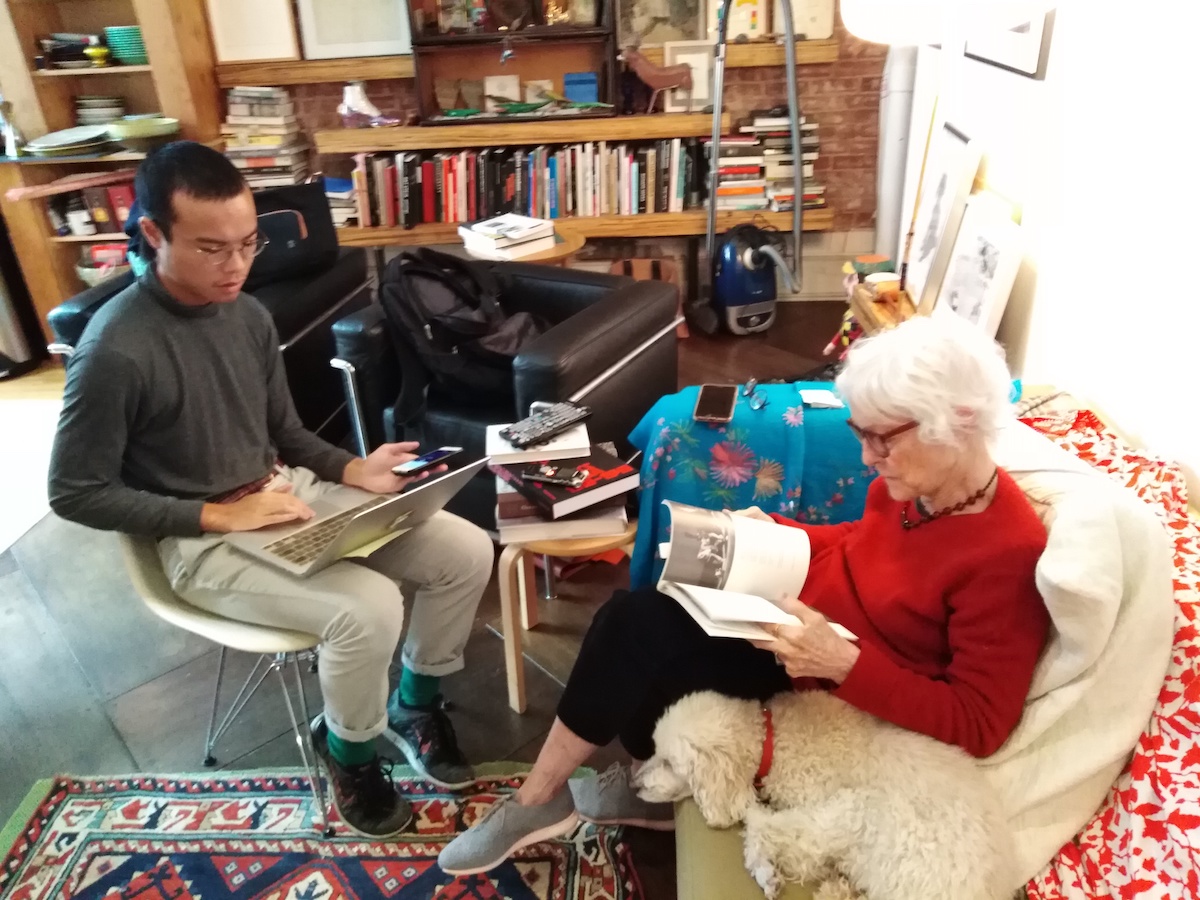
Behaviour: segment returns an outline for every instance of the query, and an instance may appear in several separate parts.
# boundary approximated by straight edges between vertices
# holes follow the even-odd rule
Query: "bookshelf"
[[[38,70],[32,73],[37,78],[55,78],[104,77],[153,72],[153,67],[149,65],[111,65],[106,67],[94,68]]]
[[[572,143],[595,141],[638,141],[680,137],[702,137],[711,134],[712,116],[704,113],[680,113],[613,117],[600,119],[533,121],[487,121],[476,124],[446,125],[434,128],[417,126],[369,129],[341,129],[318,131],[313,135],[317,153],[327,154],[451,149],[456,148]],[[722,130],[727,131],[731,126],[728,114],[722,116]]]
[[[568,217],[557,220],[585,238],[627,238],[699,236],[706,232],[706,210],[691,210],[680,213],[656,213],[616,216]],[[411,229],[378,227],[365,228],[349,227],[336,229],[341,246],[412,246],[459,242],[457,230],[460,223],[434,223],[415,227]],[[716,230],[721,233],[738,224],[755,222],[768,225],[783,231],[790,231],[792,224],[792,212],[718,211],[716,219]],[[803,226],[806,232],[830,231],[833,226],[833,212],[827,208],[804,210]]]
[[[279,86],[355,80],[365,81],[414,78],[415,72],[412,55],[318,60],[249,62],[217,64],[216,81],[220,89],[241,86]],[[726,67],[737,68],[783,66],[785,53],[783,44],[772,41],[728,44]],[[818,64],[834,62],[840,57],[837,39],[800,41],[796,43],[797,64]],[[662,48],[647,48],[642,52],[653,63],[662,64]]]

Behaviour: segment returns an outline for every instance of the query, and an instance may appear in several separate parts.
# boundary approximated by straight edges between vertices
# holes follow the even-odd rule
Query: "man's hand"
[[[764,626],[774,634],[774,640],[752,641],[754,646],[771,651],[791,678],[808,677],[825,678],[840,684],[847,677],[859,656],[859,648],[853,643],[841,637],[832,629],[824,616],[797,600],[789,599],[779,603],[780,608],[802,620],[800,625],[770,625]]]
[[[341,483],[376,493],[395,493],[404,489],[409,483],[426,478],[429,474],[447,471],[447,466],[443,465],[427,470],[411,477],[402,477],[391,472],[394,467],[416,458],[417,442],[400,442],[382,445],[366,457],[353,460],[345,467]]]
[[[757,506],[753,506],[748,508],[731,511],[733,515],[741,516],[762,521],[769,522],[773,524],[778,524],[768,515]]]
[[[305,503],[291,494],[290,486],[284,490],[264,491],[249,495],[233,503],[223,504],[206,503],[201,510],[200,524],[203,531],[222,533],[250,531],[269,526],[310,519],[315,514]]]

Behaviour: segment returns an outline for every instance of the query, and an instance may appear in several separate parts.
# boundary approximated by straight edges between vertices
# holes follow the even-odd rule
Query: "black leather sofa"
[[[342,249],[335,264],[322,272],[270,283],[255,290],[254,295],[272,315],[279,335],[288,379],[299,416],[308,429],[337,444],[349,433],[350,420],[338,374],[329,368],[329,360],[334,350],[331,332],[334,321],[371,303],[366,252],[360,248]],[[49,351],[69,357],[94,313],[109,299],[134,282],[132,274],[107,281],[76,295],[51,311],[47,318],[56,338]]]
[[[342,369],[349,407],[357,410],[356,435],[362,454],[385,441],[418,440],[426,450],[445,445],[464,447],[464,462],[483,456],[486,425],[511,422],[527,416],[531,402],[576,399],[595,411],[587,423],[592,441],[614,441],[620,451],[629,451],[627,436],[648,408],[663,394],[675,392],[677,376],[676,297],[673,287],[662,283],[532,264],[496,262],[490,266],[500,285],[500,303],[507,312],[529,311],[552,324],[514,362],[515,404],[483,404],[429,387],[423,416],[407,426],[397,420],[397,410],[418,406],[428,379],[419,361],[411,355],[398,356],[380,305],[373,305],[340,320],[333,327],[336,350],[333,366]],[[488,529],[495,529],[495,478],[486,469],[452,500],[449,509]]]

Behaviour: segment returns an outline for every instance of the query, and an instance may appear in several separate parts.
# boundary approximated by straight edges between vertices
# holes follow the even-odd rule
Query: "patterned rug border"
[[[36,781],[0,830],[0,860],[8,855],[29,824],[31,818],[60,779],[86,779],[111,781],[138,778],[207,780],[220,779],[234,779],[242,777],[260,777],[266,774],[286,776],[306,775],[304,769],[296,767],[276,769],[227,770],[176,773],[135,773],[92,775],[78,775],[62,773]],[[506,777],[528,772],[532,764],[509,761],[495,761],[474,766],[477,778]],[[397,779],[421,779],[420,775],[410,766],[396,764],[391,771]],[[574,775],[579,776],[594,774],[594,769],[582,766]]]

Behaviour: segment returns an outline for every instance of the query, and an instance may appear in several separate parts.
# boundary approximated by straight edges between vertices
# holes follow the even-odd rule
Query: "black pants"
[[[591,743],[604,746],[617,736],[634,759],[648,759],[653,753],[653,728],[661,715],[673,702],[695,691],[712,690],[732,697],[762,700],[792,687],[789,678],[770,652],[758,649],[745,640],[708,637],[676,601],[649,587],[632,592],[619,591],[598,611],[588,631],[558,707],[558,716],[571,731]]]

